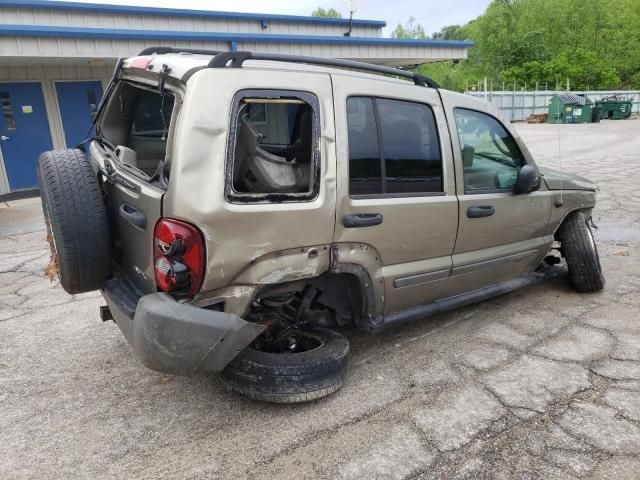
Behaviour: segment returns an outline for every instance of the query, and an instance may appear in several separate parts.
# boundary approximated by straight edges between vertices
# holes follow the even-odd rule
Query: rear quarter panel
[[[203,233],[207,252],[206,271],[202,289],[203,294],[233,284],[275,283],[316,276],[328,268],[335,220],[335,139],[331,82],[328,74],[243,68],[239,69],[205,69],[195,74],[189,81],[183,103],[172,156],[169,186],[163,202],[163,216],[183,219],[196,225]],[[302,91],[315,95],[319,101],[320,127],[320,151],[321,173],[319,194],[314,200],[277,203],[230,203],[225,197],[225,175],[227,146],[233,97],[238,91],[247,89],[269,89]],[[280,276],[267,272],[283,272]]]

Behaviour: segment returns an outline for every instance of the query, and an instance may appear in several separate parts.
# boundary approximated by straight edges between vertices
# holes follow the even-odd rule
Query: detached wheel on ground
[[[576,291],[583,293],[595,292],[603,289],[605,280],[602,272],[596,244],[591,229],[583,212],[577,211],[569,214],[557,232],[557,238],[561,244],[562,251],[567,263],[571,282]]]
[[[281,352],[258,341],[253,343],[233,360],[222,372],[222,377],[228,389],[256,400],[278,403],[299,403],[322,398],[336,391],[341,387],[348,368],[349,356],[349,344],[346,338],[335,332],[325,329],[296,330],[287,334],[284,340],[289,347],[283,347]]]
[[[111,273],[111,246],[107,217],[100,187],[91,165],[82,151],[74,149],[43,152],[39,158],[38,173],[39,184],[48,238],[52,251],[52,259],[62,286],[68,293],[75,294],[99,289]]]

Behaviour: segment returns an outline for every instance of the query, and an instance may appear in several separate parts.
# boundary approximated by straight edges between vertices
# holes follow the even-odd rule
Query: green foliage
[[[336,10],[337,9],[331,8],[325,9],[321,7],[317,7],[311,14],[311,16],[317,17],[336,18],[343,18],[341,13]]]
[[[640,0],[494,0],[482,16],[462,26],[448,26],[433,34],[434,39],[468,39],[475,42],[475,46],[469,49],[468,59],[458,63],[446,62],[422,66],[420,70],[447,88],[462,90],[467,83],[474,84],[486,77],[494,86],[506,82],[510,89],[515,81],[519,90],[526,83],[532,89],[537,82],[553,90],[557,84],[564,89],[568,78],[572,89],[591,89],[640,88]],[[403,34],[411,34],[423,27],[412,22],[412,29],[398,26]],[[407,36],[393,35],[402,38]]]
[[[501,73],[508,84],[514,82],[521,84],[534,78],[554,89],[557,81],[563,89],[567,79],[569,79],[571,88],[581,90],[597,88],[602,89],[614,89],[619,87],[621,83],[620,78],[615,68],[604,61],[592,52],[579,48],[571,54],[563,52],[544,62],[536,61],[525,62],[520,66],[509,67]]]
[[[408,39],[423,39],[428,38],[422,25],[418,23],[416,23],[416,19],[414,17],[410,17],[408,22],[404,25],[398,24],[391,34],[391,38]]]
[[[440,31],[432,33],[432,38],[442,40],[464,40],[464,32],[460,25],[452,25],[443,27]]]

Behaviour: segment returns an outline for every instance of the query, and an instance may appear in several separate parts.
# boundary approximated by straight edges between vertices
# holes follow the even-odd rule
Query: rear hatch
[[[166,188],[164,170],[170,127],[175,103],[175,93],[168,89],[155,87],[141,81],[125,79],[119,80],[105,104],[97,123],[96,138],[91,147],[90,156],[103,172],[104,190],[114,247],[114,259],[119,271],[127,276],[142,293],[156,292],[154,277],[154,227],[162,215],[162,201]]]

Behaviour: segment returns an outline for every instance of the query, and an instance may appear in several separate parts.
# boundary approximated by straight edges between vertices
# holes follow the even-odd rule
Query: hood
[[[560,188],[567,190],[585,190],[596,191],[598,189],[595,183],[588,179],[572,173],[562,172],[550,168],[540,167],[539,169],[549,190],[560,190]]]

